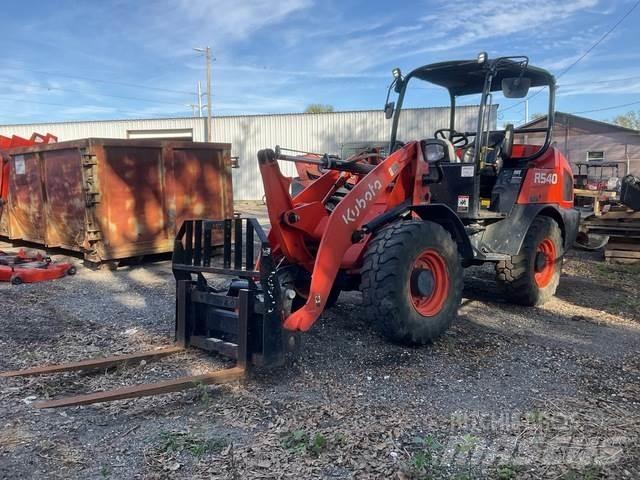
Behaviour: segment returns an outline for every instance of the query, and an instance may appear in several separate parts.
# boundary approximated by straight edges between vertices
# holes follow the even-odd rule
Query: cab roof
[[[502,79],[510,77],[519,77],[522,70],[523,62],[497,58],[480,63],[476,60],[466,60],[450,61],[435,63],[416,68],[407,75],[407,79],[413,77],[441,86],[449,90],[452,95],[457,96],[481,93],[484,87],[485,77],[490,67],[496,63],[497,70],[492,83],[492,91],[501,90]],[[527,65],[523,77],[530,78],[532,87],[555,85],[555,79],[551,73],[541,68]]]

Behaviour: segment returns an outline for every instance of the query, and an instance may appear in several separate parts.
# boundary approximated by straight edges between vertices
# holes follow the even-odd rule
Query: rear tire
[[[380,230],[369,243],[363,260],[361,287],[366,313],[383,335],[394,342],[412,345],[427,343],[437,338],[449,327],[456,315],[461,301],[463,285],[463,273],[456,243],[444,228],[433,222],[413,220],[394,223]]]
[[[538,306],[543,304],[555,294],[560,278],[564,253],[561,229],[556,222],[551,218],[539,216],[535,218],[528,230],[518,255],[512,256],[510,260],[497,262],[496,271],[498,284],[503,288],[505,298],[512,303],[528,306]]]

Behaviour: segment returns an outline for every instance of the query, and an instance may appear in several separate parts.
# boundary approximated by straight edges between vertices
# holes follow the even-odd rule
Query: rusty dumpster
[[[0,219],[0,235],[10,239],[37,243],[49,248],[61,248],[83,253],[86,261],[96,263],[109,262],[113,264],[122,259],[172,251],[177,230],[184,220],[192,218],[231,218],[233,209],[230,144],[166,140],[131,140],[91,138],[80,140],[12,149],[8,156],[9,170],[7,203]]]

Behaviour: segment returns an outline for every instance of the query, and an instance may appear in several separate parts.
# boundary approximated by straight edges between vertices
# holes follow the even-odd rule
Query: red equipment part
[[[9,281],[16,286],[23,283],[33,283],[61,278],[67,275],[75,275],[76,269],[71,263],[63,262],[60,263],[52,262],[51,259],[40,254],[28,255],[23,248],[17,254],[13,255],[0,251],[0,281]]]
[[[412,142],[371,169],[362,180],[355,184],[344,199],[337,204],[332,212],[328,212],[323,203],[341,177],[339,172],[328,172],[293,199],[288,192],[288,180],[281,174],[275,156],[263,155],[260,165],[272,228],[269,237],[274,253],[283,255],[289,260],[304,266],[312,275],[306,304],[286,318],[284,325],[289,330],[307,331],[323,311],[336,276],[340,268],[354,268],[361,257],[367,242],[353,243],[352,236],[363,224],[404,200],[404,196],[393,192],[405,189],[405,185],[413,179],[409,171],[388,190],[389,186],[419,154],[418,142]],[[321,242],[314,254],[307,248],[304,236],[310,234]],[[283,219],[284,224],[281,229],[281,212],[287,212]],[[331,231],[331,235],[323,234]]]

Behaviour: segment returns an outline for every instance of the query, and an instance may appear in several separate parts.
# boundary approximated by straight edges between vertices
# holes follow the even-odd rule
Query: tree
[[[312,104],[308,105],[304,112],[305,113],[325,113],[332,112],[334,111],[334,107],[332,105],[324,104]]]
[[[627,128],[638,130],[640,130],[640,111],[630,111],[625,114],[619,115],[613,119],[613,123],[621,126]]]

